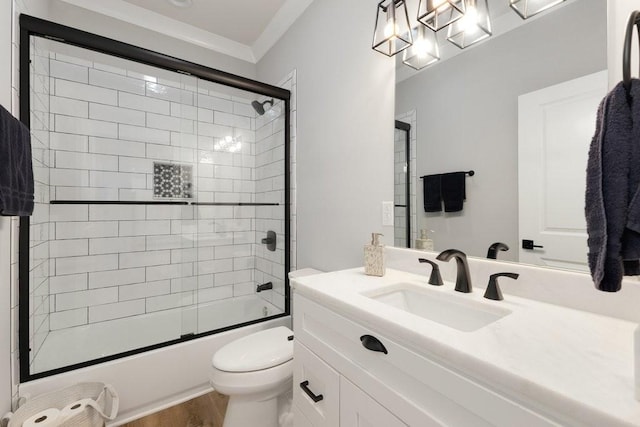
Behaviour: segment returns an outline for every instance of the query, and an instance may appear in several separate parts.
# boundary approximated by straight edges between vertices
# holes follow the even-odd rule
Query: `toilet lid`
[[[287,339],[294,334],[289,328],[283,326],[256,332],[236,340],[224,346],[214,354],[212,361],[213,366],[221,371],[234,372],[250,372],[270,368],[286,362],[293,358],[293,340]]]

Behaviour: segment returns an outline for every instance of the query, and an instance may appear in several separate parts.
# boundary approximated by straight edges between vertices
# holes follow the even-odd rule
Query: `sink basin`
[[[473,300],[469,295],[462,294],[456,295],[428,289],[426,285],[419,285],[407,283],[400,283],[362,294],[377,301],[440,324],[466,332],[475,331],[502,318],[512,312],[508,309],[494,306]]]

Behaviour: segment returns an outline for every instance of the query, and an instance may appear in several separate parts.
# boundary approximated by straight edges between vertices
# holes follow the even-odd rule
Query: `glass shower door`
[[[87,36],[64,27],[65,36],[73,45],[25,32],[30,58],[21,59],[22,70],[28,69],[30,80],[21,92],[21,100],[30,106],[29,122],[32,130],[36,207],[33,217],[20,219],[20,377],[25,381],[288,314],[286,278],[288,250],[288,148],[288,91],[259,83],[167,57],[128,46],[119,48],[134,51],[141,62],[124,59],[123,49],[111,55],[97,51],[95,46],[83,47]],[[172,70],[182,66],[196,74],[233,85],[228,86]],[[55,24],[38,22],[38,32],[48,25],[62,32]],[[284,98],[265,97],[264,92]]]
[[[231,88],[201,79],[198,83],[198,110],[197,133],[198,143],[196,191],[198,201],[196,209],[198,260],[196,267],[198,278],[197,304],[199,333],[228,328],[234,325],[254,322],[267,317],[284,313],[284,252],[284,181],[284,125],[283,102],[264,98],[254,93]]]

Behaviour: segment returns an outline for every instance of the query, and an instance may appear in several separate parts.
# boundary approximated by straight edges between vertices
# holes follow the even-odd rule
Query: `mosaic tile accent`
[[[153,198],[193,198],[192,184],[193,165],[185,165],[166,163],[154,162],[153,187]]]

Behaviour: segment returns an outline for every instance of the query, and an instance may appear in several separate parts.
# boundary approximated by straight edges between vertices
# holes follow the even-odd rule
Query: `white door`
[[[340,377],[340,427],[406,427],[406,424],[403,423],[385,408],[344,377]]]
[[[587,159],[590,142],[595,130],[597,107],[607,91],[607,72],[603,71],[519,96],[518,178],[519,186],[519,262],[572,269],[587,270],[587,240],[584,204]],[[528,240],[542,248],[523,249],[523,240]]]

